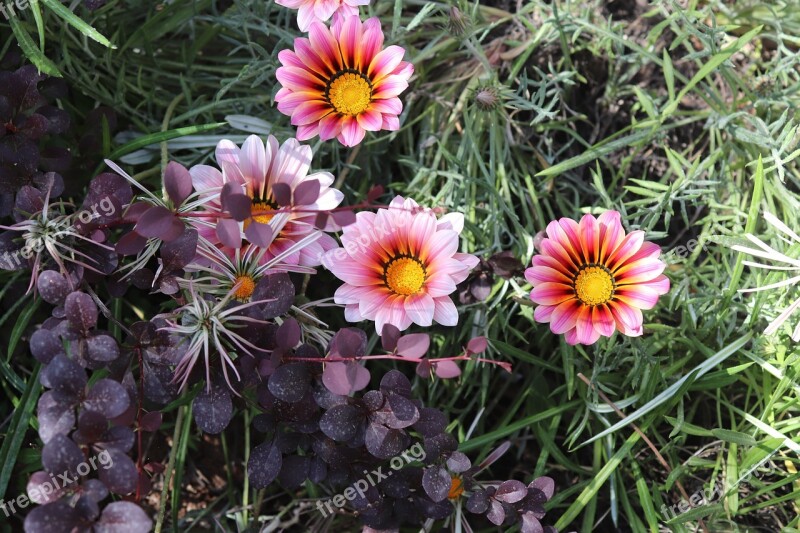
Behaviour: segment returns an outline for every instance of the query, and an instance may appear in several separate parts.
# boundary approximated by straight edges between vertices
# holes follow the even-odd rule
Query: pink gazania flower
[[[312,23],[309,29],[309,38],[295,38],[294,50],[282,50],[278,56],[283,66],[277,69],[276,76],[282,87],[275,96],[279,111],[291,117],[291,123],[298,127],[297,136],[300,141],[319,135],[322,140],[336,138],[346,146],[355,146],[363,140],[366,131],[399,130],[399,115],[404,107],[398,97],[408,86],[408,81],[413,73],[413,65],[402,60],[405,53],[403,48],[394,45],[383,49],[384,36],[378,18],[371,18],[362,24],[358,16],[335,16],[330,28],[319,22]]]
[[[593,344],[602,336],[610,337],[616,329],[629,336],[640,336],[642,332],[642,309],[652,309],[661,295],[667,293],[671,283],[662,273],[667,265],[658,259],[661,249],[656,244],[644,241],[644,231],[634,231],[626,235],[617,211],[608,211],[597,217],[586,215],[578,222],[565,218],[550,223],[546,230],[547,237],[539,245],[540,254],[533,257],[532,266],[525,271],[525,277],[533,286],[530,297],[538,306],[533,314],[536,321],[549,324],[552,333],[565,334],[568,344]]]
[[[359,15],[359,6],[370,4],[370,0],[276,0],[276,4],[292,9],[298,9],[298,23],[299,29],[303,32],[307,32],[311,24],[315,21],[326,22],[336,13],[343,15]]]
[[[331,187],[335,178],[328,172],[308,173],[313,153],[309,146],[299,144],[296,139],[289,139],[281,145],[271,134],[265,143],[257,136],[251,134],[240,148],[228,140],[221,140],[216,147],[216,160],[222,170],[206,165],[198,165],[191,168],[190,172],[195,190],[206,195],[208,200],[203,206],[206,211],[212,213],[212,217],[195,217],[191,219],[201,235],[212,243],[221,245],[233,258],[233,250],[242,246],[241,238],[242,230],[249,243],[269,249],[262,259],[266,262],[290,249],[313,232],[320,232],[314,225],[318,212],[332,210],[341,203],[344,194]],[[324,252],[337,246],[331,235],[321,233],[318,239],[290,253],[282,261],[288,265],[318,266]],[[251,200],[251,216],[240,222],[223,217],[220,197],[223,186],[229,183],[237,184],[239,191]],[[277,184],[285,184],[291,192],[291,205],[279,206],[273,193]],[[319,193],[305,200],[298,198],[299,187],[314,180],[319,181]],[[332,231],[337,228],[330,219],[326,230]]]
[[[345,318],[349,321],[374,320],[377,332],[382,333],[384,324],[391,324],[401,330],[407,329],[413,322],[421,326],[430,326],[433,321],[446,326],[455,326],[458,321],[458,312],[449,295],[456,290],[456,285],[466,279],[470,270],[478,264],[478,258],[470,254],[458,253],[459,235],[463,228],[463,215],[454,213],[438,218],[430,209],[422,209],[415,201],[396,196],[387,209],[380,209],[376,212],[358,212],[356,222],[345,227],[341,238],[343,247],[327,252],[322,263],[345,283],[335,291],[334,299],[336,303],[345,305]]]

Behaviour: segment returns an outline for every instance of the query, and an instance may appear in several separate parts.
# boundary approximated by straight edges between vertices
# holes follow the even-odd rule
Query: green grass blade
[[[42,3],[68,24],[75,28],[87,37],[109,48],[116,48],[101,34],[90,25],[76,15],[69,9],[57,0],[41,0]]]
[[[35,371],[30,377],[19,403],[14,411],[9,427],[8,433],[4,436],[0,451],[0,490],[0,501],[4,498],[20,450],[33,412],[38,400],[40,387],[39,378],[40,365],[37,364]]]
[[[10,26],[24,55],[38,68],[40,72],[57,77],[63,76],[53,62],[46,57],[42,51],[38,48],[29,34],[17,17],[10,17],[9,22]]]
[[[118,148],[107,157],[107,159],[115,160],[116,159],[144,147],[181,137],[215,129],[227,124],[225,123],[213,123],[203,125],[184,127],[146,135],[133,140]]]

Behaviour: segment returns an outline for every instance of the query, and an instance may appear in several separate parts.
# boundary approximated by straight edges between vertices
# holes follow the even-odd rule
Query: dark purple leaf
[[[251,297],[251,301],[262,301],[266,302],[258,306],[259,314],[260,318],[267,319],[271,319],[286,313],[291,307],[294,302],[295,294],[295,288],[288,274],[281,272],[276,273],[267,274],[258,281]]]
[[[73,441],[64,435],[55,435],[43,448],[41,457],[43,466],[46,471],[56,476],[60,474],[68,474],[72,477],[75,477],[79,466],[84,462],[85,458],[78,445]]]
[[[121,237],[119,241],[115,244],[115,249],[117,253],[124,256],[135,255],[139,254],[146,246],[148,239],[134,231],[131,231]]]
[[[447,465],[449,469],[453,472],[457,473],[461,473],[466,471],[472,466],[471,462],[467,456],[461,452],[455,451],[450,454],[447,460]]]
[[[136,489],[138,478],[138,473],[135,464],[127,454],[115,448],[108,448],[99,453],[96,462],[98,465],[98,474],[100,479],[106,486],[110,492],[121,495],[125,495],[133,493]]]
[[[48,364],[56,356],[65,354],[62,342],[58,336],[53,332],[47,329],[37,329],[32,335],[29,342],[29,346],[32,354],[37,360],[44,364]]]
[[[422,482],[423,487],[427,495],[435,502],[439,502],[445,500],[448,496],[451,485],[451,478],[446,469],[438,466],[433,466],[425,469]]]
[[[267,442],[255,447],[251,452],[247,467],[248,476],[253,487],[257,489],[262,489],[268,487],[275,479],[278,475],[282,467],[282,455],[278,447],[271,442]]]
[[[344,210],[336,211],[332,212],[332,217],[337,224],[342,227],[348,226],[356,222],[356,215],[349,208]]]
[[[419,418],[419,413],[418,409],[414,403],[403,395],[397,394],[392,392],[388,394],[388,403],[391,409],[394,420],[389,426],[398,429],[404,428],[413,425]]]
[[[400,330],[395,326],[388,323],[384,325],[381,335],[381,340],[383,349],[389,352],[393,352],[397,346],[398,339],[400,338]]]
[[[354,406],[346,404],[342,404],[334,406],[323,414],[319,423],[319,427],[325,435],[338,442],[345,442],[349,441],[355,437],[358,430],[364,420],[364,415],[359,409]]]
[[[106,417],[100,413],[88,410],[82,410],[79,415],[78,420],[79,431],[73,434],[73,438],[78,444],[85,445],[92,443],[100,439],[108,427],[108,421]]]
[[[315,179],[306,179],[297,186],[294,191],[294,205],[302,206],[305,205],[311,205],[315,203],[319,197],[320,189],[321,188],[319,180]]]
[[[155,432],[159,430],[162,424],[163,417],[162,413],[158,411],[155,411],[144,414],[141,419],[141,424],[140,426],[141,430],[148,432]]]
[[[179,219],[169,210],[162,206],[153,206],[142,214],[135,227],[135,231],[144,237],[160,239],[165,242],[171,241],[179,237],[183,234],[185,227],[183,222]]]
[[[380,387],[381,391],[387,394],[391,392],[410,399],[411,393],[411,384],[407,377],[398,370],[391,370],[385,374],[381,380]]]
[[[56,271],[52,270],[46,270],[39,275],[37,282],[37,288],[42,298],[48,303],[52,305],[62,305],[70,291],[69,283],[63,275]]]
[[[330,363],[326,363],[323,375],[323,384],[332,392],[339,395],[348,396],[354,392],[364,389],[369,383],[370,379],[370,374],[368,370],[356,362],[334,362]]]
[[[474,514],[484,514],[489,508],[489,499],[483,490],[477,490],[471,494],[466,503],[466,507],[468,511]]]
[[[80,516],[77,511],[64,501],[58,501],[43,506],[34,508],[26,517],[24,523],[24,529],[26,533],[47,533],[59,531],[71,531],[79,526],[80,522]]]
[[[291,455],[283,458],[282,467],[279,474],[278,479],[281,484],[288,489],[295,489],[301,486],[309,476],[310,461],[309,457],[295,455]]]
[[[26,491],[31,501],[39,505],[44,505],[58,500],[64,493],[63,486],[55,484],[60,481],[57,476],[51,477],[51,474],[43,471],[39,471],[32,474],[27,484]]]
[[[296,362],[282,365],[276,369],[269,378],[268,385],[269,390],[277,399],[290,403],[295,403],[303,399],[308,389],[311,379],[309,372],[305,363]]]
[[[433,367],[431,363],[426,359],[422,359],[418,364],[416,370],[416,374],[422,378],[427,379],[431,377],[431,371]]]
[[[369,424],[365,436],[365,444],[369,452],[380,459],[389,459],[399,454],[407,448],[410,439],[403,431],[395,429],[391,429],[379,424]]]
[[[228,212],[237,222],[242,222],[251,217],[253,205],[253,200],[248,196],[242,192],[242,185],[228,181],[222,188],[220,195],[220,202],[223,210]]]
[[[527,486],[521,482],[516,480],[509,480],[500,484],[496,492],[494,497],[499,500],[508,503],[515,503],[523,499],[527,495],[528,491]]]
[[[103,436],[98,441],[94,443],[98,447],[106,449],[115,449],[122,452],[128,452],[133,448],[135,441],[135,435],[132,429],[127,426],[113,426],[107,430]]]
[[[543,477],[537,478],[528,485],[529,488],[536,489],[544,493],[547,500],[551,499],[553,497],[555,490],[555,483],[553,479],[544,475]]]
[[[420,416],[416,423],[413,425],[414,429],[425,437],[432,437],[443,433],[447,425],[447,419],[443,413],[435,408],[420,408]]]
[[[502,525],[505,520],[506,514],[502,504],[495,500],[491,500],[489,510],[486,516],[489,521],[498,526]]]
[[[540,522],[534,514],[529,512],[526,512],[521,515],[522,520],[521,529],[520,528],[521,533],[544,533],[544,530]]]
[[[176,207],[180,206],[192,192],[192,180],[188,170],[182,165],[174,161],[170,161],[166,167],[163,182],[168,195]]]
[[[100,518],[95,524],[93,528],[93,533],[146,533],[150,531],[153,525],[152,521],[144,511],[138,506],[132,502],[121,501],[114,502],[105,507]]]
[[[397,342],[397,352],[400,356],[416,359],[422,358],[427,352],[430,346],[430,338],[428,334],[422,333],[416,333],[400,337]]]
[[[220,434],[228,425],[233,415],[233,405],[228,388],[216,384],[212,384],[209,391],[208,387],[204,387],[193,401],[193,406],[194,416],[198,426],[203,431],[210,434]]]
[[[315,218],[314,226],[316,229],[325,230],[328,224],[329,217],[328,213],[322,212],[318,212]]]
[[[286,183],[282,183],[272,183],[271,188],[272,196],[275,202],[280,206],[287,206],[291,205],[291,200],[292,194],[290,186]]]
[[[245,236],[250,243],[260,247],[266,247],[270,246],[274,238],[274,231],[270,225],[255,221],[251,221],[245,230]]]
[[[98,503],[106,498],[109,494],[108,490],[102,482],[96,479],[87,479],[82,485],[82,491],[84,495]]]
[[[344,357],[363,357],[366,353],[367,336],[363,330],[356,328],[343,328],[337,332],[331,340],[328,352],[332,355]]]
[[[197,252],[198,234],[197,230],[190,228],[186,228],[183,234],[176,239],[163,244],[160,249],[160,254],[163,262],[164,268],[170,271],[174,271],[182,269],[194,260]]]
[[[241,230],[238,222],[231,219],[221,219],[217,221],[216,234],[222,244],[229,247],[237,249],[241,248],[242,242]]]
[[[287,318],[278,329],[276,335],[276,341],[279,347],[287,350],[295,347],[300,343],[301,337],[301,329],[299,323],[293,318]]]
[[[63,355],[56,355],[42,372],[40,380],[43,385],[53,390],[59,400],[70,398],[75,398],[82,393],[87,381],[86,374],[84,370],[76,363]]]
[[[97,325],[98,315],[98,310],[96,305],[91,296],[81,291],[75,291],[68,295],[65,301],[64,308],[66,313],[66,317],[74,328],[81,331],[86,332],[93,328]]]
[[[89,358],[95,361],[108,362],[116,360],[120,354],[119,346],[115,339],[109,335],[101,334],[87,339],[86,342]]]
[[[120,383],[110,379],[101,379],[94,384],[89,391],[83,403],[84,408],[88,410],[100,413],[109,419],[119,416],[127,410],[130,403],[127,391]]]
[[[74,406],[68,402],[59,401],[52,392],[48,391],[41,396],[38,403],[37,412],[39,424],[39,435],[45,444],[51,440],[56,435],[67,435],[72,431],[75,421]]]

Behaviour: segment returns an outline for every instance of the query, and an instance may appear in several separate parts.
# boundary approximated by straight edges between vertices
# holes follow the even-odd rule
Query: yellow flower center
[[[385,269],[385,281],[388,288],[396,294],[407,295],[413,295],[420,291],[424,284],[426,277],[426,272],[424,267],[417,259],[406,257],[401,257],[391,261]]]
[[[612,298],[615,287],[615,283],[613,277],[609,271],[601,266],[590,266],[580,270],[574,281],[574,287],[577,297],[586,305],[594,306],[607,303]]]
[[[356,72],[348,72],[346,71],[335,76],[330,83],[327,89],[326,94],[328,101],[335,111],[343,115],[357,115],[365,111],[372,101],[372,88],[370,82],[363,74]]]
[[[258,202],[254,201],[252,208],[251,207],[252,213],[259,213],[269,211],[275,211],[278,207],[269,202]],[[275,213],[256,214],[252,216],[252,220],[263,224],[268,224],[272,219]],[[245,220],[245,230],[249,224],[250,220]]]
[[[250,275],[241,275],[236,278],[233,285],[235,288],[234,297],[238,300],[244,302],[248,301],[254,292],[255,286],[255,281]]]
[[[448,495],[448,499],[454,500],[459,498],[463,494],[464,490],[463,482],[461,478],[457,476],[453,476],[451,479],[451,486]]]

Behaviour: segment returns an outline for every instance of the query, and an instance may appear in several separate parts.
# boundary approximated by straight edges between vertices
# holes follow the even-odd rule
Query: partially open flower
[[[307,32],[311,24],[316,21],[325,22],[328,20],[336,13],[343,15],[358,15],[359,6],[368,5],[371,0],[276,0],[276,4],[292,9],[298,9],[298,27],[303,32]]]
[[[525,271],[525,277],[533,286],[530,297],[538,306],[533,314],[536,321],[550,324],[551,332],[565,335],[569,344],[593,344],[602,336],[610,337],[616,329],[629,336],[642,335],[642,309],[652,309],[660,296],[668,292],[671,283],[662,273],[666,265],[658,257],[661,251],[656,244],[644,241],[644,231],[634,231],[626,235],[617,211],[608,211],[596,218],[587,214],[579,222],[565,218],[550,223],[547,228],[547,237],[541,243],[541,253],[533,257],[533,266]]]
[[[458,253],[459,235],[463,228],[463,215],[452,213],[439,218],[430,210],[422,210],[415,201],[397,196],[387,209],[380,209],[377,213],[361,212],[357,214],[355,223],[345,227],[342,241],[344,248],[328,251],[322,263],[345,283],[335,292],[335,303],[345,304],[345,318],[349,321],[374,320],[378,333],[382,333],[384,324],[391,324],[401,330],[408,328],[412,322],[422,326],[430,326],[434,320],[442,325],[455,326],[458,321],[458,312],[449,295],[456,290],[456,284],[465,280],[471,270],[478,262],[478,258],[470,254]]]

